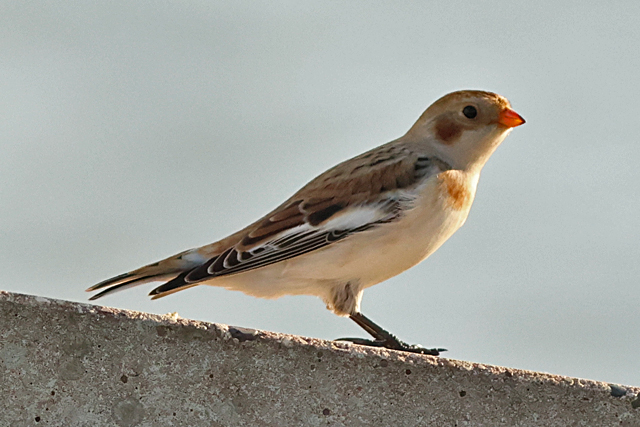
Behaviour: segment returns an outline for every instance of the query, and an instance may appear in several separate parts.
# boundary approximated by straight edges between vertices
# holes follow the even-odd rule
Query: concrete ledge
[[[0,413],[0,426],[27,426],[265,426],[640,426],[640,389],[591,381],[352,345],[163,316],[0,292],[0,388],[3,404]]]

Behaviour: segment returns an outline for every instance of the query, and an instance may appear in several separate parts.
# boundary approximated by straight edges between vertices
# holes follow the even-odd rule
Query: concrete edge
[[[599,381],[526,370],[424,355],[406,353],[387,349],[354,345],[348,342],[333,341],[241,327],[182,318],[176,313],[161,315],[90,304],[74,302],[33,295],[0,291],[0,300],[33,307],[49,304],[55,305],[62,309],[75,311],[80,314],[93,315],[115,319],[128,319],[155,323],[158,328],[178,326],[206,331],[226,340],[247,341],[262,341],[275,343],[287,347],[308,346],[337,353],[348,353],[361,358],[372,356],[411,364],[415,366],[431,365],[458,371],[474,371],[474,374],[492,377],[510,377],[524,383],[530,382],[540,385],[547,384],[581,389],[585,391],[610,394],[611,396],[633,400],[632,405],[634,409],[640,407],[640,387],[609,383]]]

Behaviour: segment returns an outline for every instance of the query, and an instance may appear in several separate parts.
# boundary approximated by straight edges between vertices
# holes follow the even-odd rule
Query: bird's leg
[[[409,352],[438,356],[442,352],[447,350],[441,348],[427,349],[417,345],[411,345],[400,340],[394,335],[387,331],[359,312],[350,315],[350,317],[355,322],[374,338],[374,340],[363,339],[359,338],[341,338],[340,340],[352,342],[356,344],[380,347]]]

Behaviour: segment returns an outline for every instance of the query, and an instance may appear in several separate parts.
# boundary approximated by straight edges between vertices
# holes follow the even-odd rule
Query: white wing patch
[[[384,205],[365,205],[347,209],[346,212],[331,219],[321,226],[318,229],[327,231],[334,230],[346,230],[355,229],[361,226],[379,221],[389,216],[389,212],[383,209]]]

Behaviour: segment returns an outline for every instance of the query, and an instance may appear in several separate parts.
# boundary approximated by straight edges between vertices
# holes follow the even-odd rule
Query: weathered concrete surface
[[[0,426],[235,426],[547,426],[640,426],[640,389],[571,378],[390,351],[274,333],[233,328],[229,326],[0,292]]]

